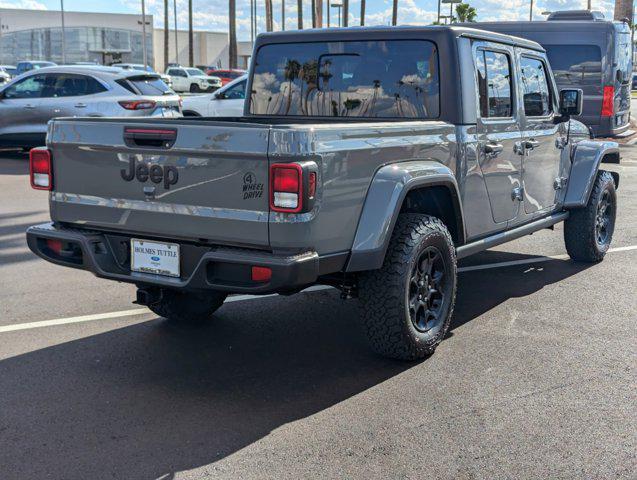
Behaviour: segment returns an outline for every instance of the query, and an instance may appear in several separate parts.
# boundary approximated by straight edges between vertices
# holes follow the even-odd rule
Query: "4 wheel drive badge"
[[[263,195],[264,187],[263,183],[258,183],[256,176],[253,172],[249,171],[244,174],[243,179],[243,186],[242,191],[244,200],[248,199],[261,198]]]
[[[177,168],[173,166],[163,166],[156,164],[136,163],[135,157],[130,157],[128,169],[122,169],[120,172],[122,179],[126,181],[132,181],[135,177],[139,182],[144,183],[149,180],[153,183],[158,184],[163,183],[164,188],[168,190],[170,186],[177,183],[179,175]]]

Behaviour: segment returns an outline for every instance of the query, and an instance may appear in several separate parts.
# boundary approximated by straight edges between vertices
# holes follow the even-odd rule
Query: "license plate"
[[[177,244],[165,243],[161,243],[137,239],[131,239],[131,270],[138,272],[149,273],[167,276],[176,277],[180,277],[180,246]]]

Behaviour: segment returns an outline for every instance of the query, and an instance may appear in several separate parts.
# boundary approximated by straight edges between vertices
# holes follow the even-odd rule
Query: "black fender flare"
[[[600,141],[582,140],[575,145],[572,157],[571,169],[568,180],[566,192],[563,205],[565,209],[570,209],[581,208],[587,205],[600,165],[605,157],[609,155],[619,157],[619,147],[616,142],[606,141]],[[618,183],[618,177],[614,180]]]
[[[434,186],[445,186],[449,191],[453,202],[457,225],[458,236],[463,244],[465,236],[464,219],[460,194],[455,176],[448,166],[433,160],[417,160],[383,166],[376,173],[369,187],[360,217],[347,266],[345,271],[350,272],[379,269],[382,265],[396,221],[406,196],[411,190]]]

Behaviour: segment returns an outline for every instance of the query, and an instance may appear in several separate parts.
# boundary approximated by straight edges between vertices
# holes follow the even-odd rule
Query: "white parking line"
[[[151,313],[146,307],[128,310],[105,313],[71,317],[42,321],[0,326],[0,333],[4,333],[53,326],[78,323],[140,315]],[[555,260],[564,260],[570,257],[566,254],[560,255],[532,257],[532,258],[463,267],[457,269],[459,273],[473,271],[507,267],[511,266],[544,262]],[[225,302],[228,303],[251,300],[275,296],[278,294],[271,294],[267,295],[237,295],[229,297]],[[608,253],[612,253],[637,250],[637,245],[620,247],[609,249]],[[304,292],[310,292],[324,290],[334,288],[326,285],[315,285],[304,290]]]

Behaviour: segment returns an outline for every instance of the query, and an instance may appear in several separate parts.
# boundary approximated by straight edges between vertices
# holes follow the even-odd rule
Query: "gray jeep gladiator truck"
[[[565,246],[573,260],[600,262],[610,245],[615,219],[618,176],[599,169],[602,162],[619,163],[617,143],[586,140],[587,130],[568,118],[581,113],[582,91],[557,89],[544,49],[536,42],[467,28],[441,27],[360,28],[298,31],[260,35],[256,41],[243,118],[123,119],[62,118],[48,124],[47,146],[30,152],[32,186],[50,191],[51,222],[27,229],[28,245],[37,255],[59,265],[88,270],[103,278],[137,285],[137,301],[159,315],[177,321],[207,320],[231,293],[295,293],[313,284],[329,284],[361,302],[361,317],[373,350],[389,357],[412,360],[431,354],[449,329],[456,293],[458,259],[565,221]]]

